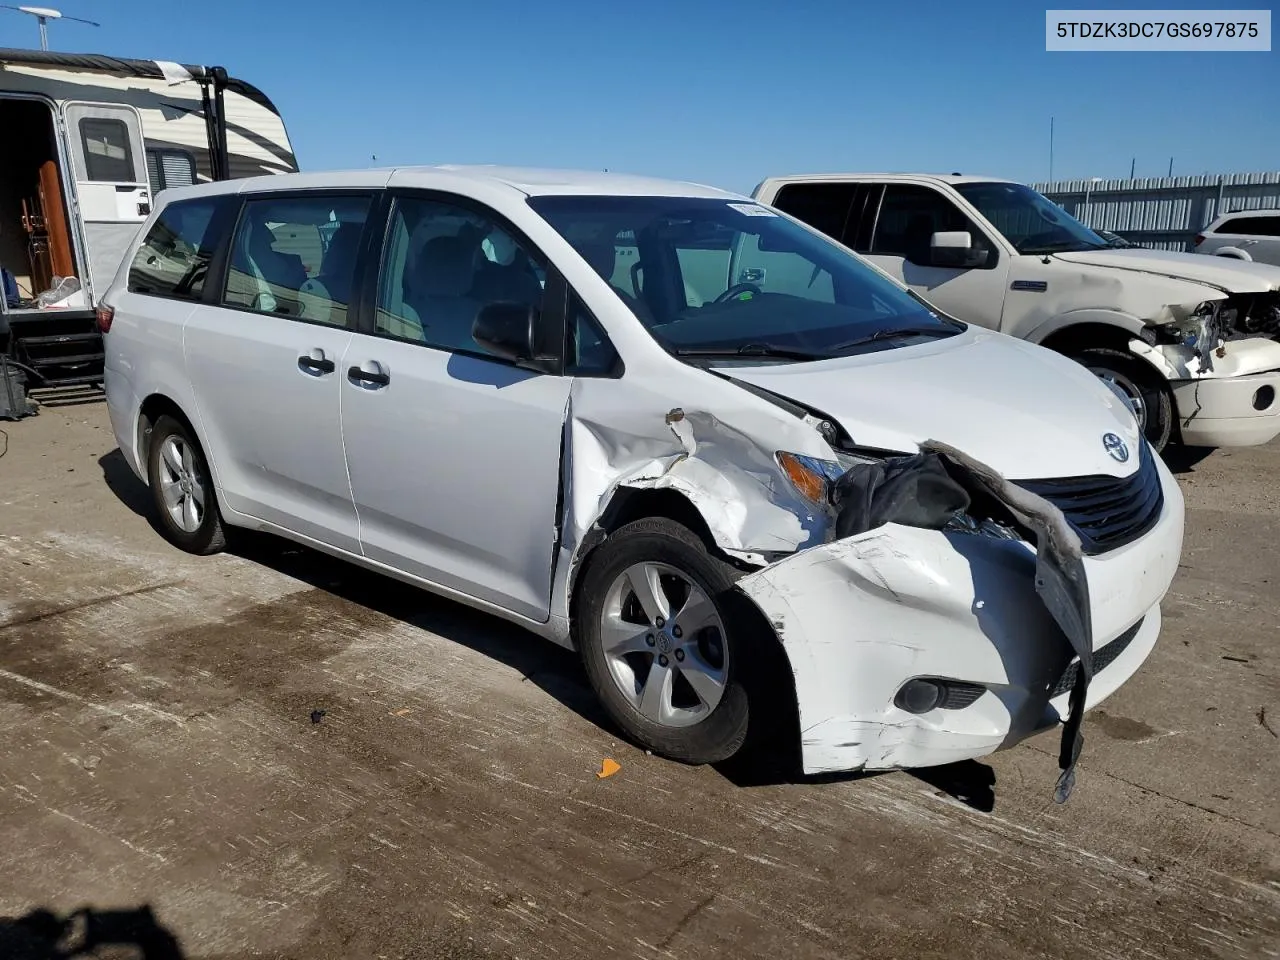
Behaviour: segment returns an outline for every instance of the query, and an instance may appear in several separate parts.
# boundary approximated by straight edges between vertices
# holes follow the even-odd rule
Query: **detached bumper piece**
[[[1010,483],[995,470],[940,442],[928,441],[920,454],[854,466],[836,481],[831,494],[836,510],[836,537],[851,537],[890,523],[942,531],[966,513],[1004,525],[1036,546],[1035,591],[1075,652],[1070,683],[1069,711],[1064,723],[1059,756],[1060,773],[1054,791],[1054,802],[1065,803],[1075,783],[1075,767],[1083,747],[1081,728],[1089,684],[1094,674],[1091,610],[1082,539],[1062,509],[1028,486]],[[1154,507],[1140,467],[1135,490],[1076,490],[1075,511],[1082,526],[1099,501],[1128,500],[1130,512],[1149,527],[1148,512],[1159,515],[1159,502]],[[1102,536],[1137,538],[1140,523],[1098,532]],[[1145,463],[1155,484],[1158,500],[1159,482],[1153,465]],[[908,695],[922,703],[924,690]]]
[[[1125,652],[1138,634],[1146,621],[1144,617],[1122,634],[1093,652],[1093,671],[1095,676],[1106,668]],[[1073,689],[1080,669],[1079,663],[1073,660],[1049,694],[1051,700],[1068,693]]]

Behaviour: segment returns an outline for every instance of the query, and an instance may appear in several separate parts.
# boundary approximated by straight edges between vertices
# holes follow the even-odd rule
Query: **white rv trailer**
[[[268,97],[252,85],[229,76],[224,68],[47,51],[0,49],[0,264],[8,273],[9,289],[0,294],[0,354],[24,367],[28,386],[56,386],[100,382],[102,374],[101,342],[93,320],[96,302],[111,283],[125,251],[160,190],[200,182],[297,171],[297,164],[281,116]],[[79,288],[50,304],[59,277],[76,279],[60,289]]]

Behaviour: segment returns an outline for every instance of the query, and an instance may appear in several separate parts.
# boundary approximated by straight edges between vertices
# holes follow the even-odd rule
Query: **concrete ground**
[[[1065,807],[1052,804],[1057,738],[1047,735],[989,759],[938,772],[753,785],[749,773],[685,767],[634,750],[607,728],[573,656],[493,619],[278,541],[255,542],[240,554],[196,559],[168,547],[147,523],[146,492],[120,459],[101,403],[44,410],[39,417],[6,425],[0,462],[0,957],[55,958],[54,940],[132,943],[94,956],[363,958],[582,957],[1182,958],[1280,956],[1280,663],[1276,621],[1280,580],[1280,443],[1179,463],[1190,514],[1184,564],[1167,602],[1165,633],[1145,668],[1085,723],[1086,747],[1075,794]],[[611,779],[594,775],[607,756],[622,766]]]

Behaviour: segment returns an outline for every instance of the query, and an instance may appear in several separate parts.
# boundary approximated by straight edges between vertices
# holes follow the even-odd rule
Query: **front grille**
[[[1163,493],[1153,455],[1145,442],[1139,442],[1139,469],[1128,477],[1096,476],[1041,480],[1015,481],[1019,486],[1048,500],[1061,510],[1082,541],[1082,550],[1087,555],[1096,555],[1132,542],[1148,531],[1158,521],[1163,505]]]
[[[1093,672],[1095,677],[1126,650],[1142,626],[1143,621],[1141,620],[1113,640],[1093,652]],[[1050,699],[1068,693],[1074,686],[1080,667],[1078,658],[1074,658],[1050,693]]]

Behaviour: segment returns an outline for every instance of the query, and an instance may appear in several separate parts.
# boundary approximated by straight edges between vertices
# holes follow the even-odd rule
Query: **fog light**
[[[925,679],[913,679],[908,681],[899,689],[894,701],[894,705],[912,714],[923,714],[937,707],[942,701],[945,694],[945,687],[936,681]]]
[[[939,678],[916,678],[906,682],[897,693],[894,702],[897,707],[913,714],[922,714],[936,708],[952,710],[964,709],[979,699],[986,690],[985,685],[953,680],[946,680]]]
[[[1274,387],[1270,385],[1265,385],[1257,390],[1253,397],[1253,405],[1256,411],[1264,411],[1270,408],[1274,401],[1276,393]]]

